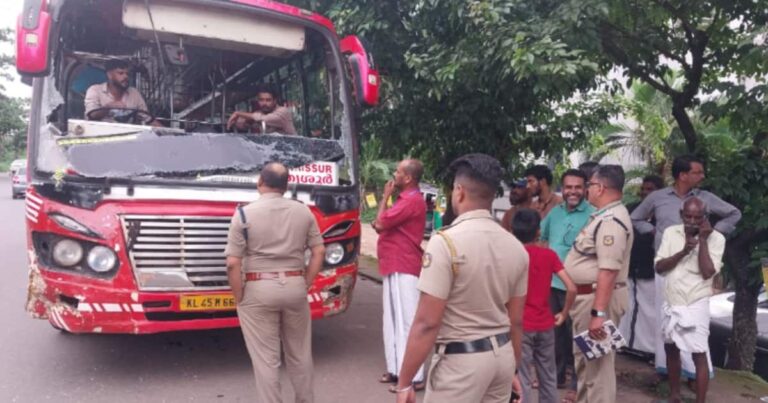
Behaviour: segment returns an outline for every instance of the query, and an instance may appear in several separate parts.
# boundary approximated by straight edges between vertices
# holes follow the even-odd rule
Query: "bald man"
[[[407,338],[415,312],[419,296],[417,284],[421,270],[422,254],[421,244],[426,220],[426,204],[420,192],[419,184],[423,171],[421,162],[414,159],[407,159],[399,163],[393,177],[385,186],[377,217],[372,225],[378,234],[377,254],[379,261],[379,269],[383,279],[383,339],[387,371],[378,379],[382,383],[395,383],[402,364]],[[424,373],[422,365],[415,376],[414,388],[424,389]],[[396,188],[399,192],[399,197],[392,207],[388,209],[387,202]],[[389,389],[394,392],[394,384]]]
[[[692,356],[696,372],[696,403],[705,403],[709,379],[708,344],[710,318],[709,313],[709,298],[712,294],[712,280],[721,268],[725,244],[725,239],[723,235],[715,231],[709,222],[704,201],[694,196],[684,201],[680,213],[683,224],[668,227],[664,232],[656,257],[655,269],[658,274],[665,277],[664,300],[662,307],[662,332],[670,385],[670,401],[680,401],[681,351]]]
[[[309,208],[300,202],[283,197],[288,184],[288,169],[280,163],[269,163],[262,169],[257,185],[260,195],[259,199],[243,207],[238,207],[232,217],[226,250],[229,283],[236,301],[238,317],[255,373],[256,389],[254,400],[263,403],[280,403],[282,399],[279,371],[281,364],[281,347],[285,360],[287,373],[295,391],[295,402],[310,403],[314,402],[313,387],[310,310],[307,301],[307,291],[322,266],[325,253],[323,240],[316,221]],[[305,249],[312,251],[309,264],[305,265]]]

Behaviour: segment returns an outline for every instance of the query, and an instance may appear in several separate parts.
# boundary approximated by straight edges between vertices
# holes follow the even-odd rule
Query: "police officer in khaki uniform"
[[[567,273],[577,285],[578,295],[571,311],[574,336],[588,330],[592,339],[601,340],[608,336],[602,327],[607,318],[617,324],[627,308],[628,296],[626,285],[633,234],[629,213],[621,202],[624,183],[624,171],[620,165],[600,165],[587,184],[589,201],[597,210],[577,237],[564,265]],[[574,347],[575,364],[578,380],[577,402],[610,403],[616,402],[616,381],[614,365],[615,354],[608,354],[589,362],[578,348]]]
[[[255,373],[256,387],[256,401],[260,403],[281,403],[281,389],[279,379],[279,367],[281,363],[281,343],[285,358],[288,376],[294,388],[297,402],[310,403],[314,400],[313,393],[311,339],[311,320],[307,297],[308,288],[321,268],[324,257],[324,246],[316,221],[308,208],[299,202],[282,197],[287,188],[288,169],[280,163],[269,163],[262,170],[257,184],[260,195],[258,200],[236,210],[231,222],[226,250],[229,282],[237,302],[238,316]],[[305,248],[311,248],[310,264],[305,268]]]
[[[416,402],[412,382],[417,371],[429,354],[433,353],[424,402],[452,403],[479,402],[509,403],[514,381],[516,393],[521,392],[516,375],[516,362],[520,362],[522,329],[522,315],[527,286],[528,256],[522,244],[493,219],[490,210],[502,172],[499,162],[484,154],[468,154],[451,163],[453,177],[452,206],[457,217],[451,226],[431,238],[423,258],[423,266],[418,285],[420,298],[409,336],[396,390],[398,402]]]

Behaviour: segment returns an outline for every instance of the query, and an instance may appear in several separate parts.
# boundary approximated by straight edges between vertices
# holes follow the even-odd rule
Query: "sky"
[[[23,0],[0,0],[0,28],[11,28],[15,30],[17,17],[21,12],[23,5]],[[31,87],[21,83],[14,67],[8,71],[14,75],[14,82],[8,82],[7,80],[0,78],[0,81],[6,89],[6,94],[13,97],[31,97]],[[14,54],[15,50],[13,44],[2,44],[0,47],[0,53],[10,55]]]

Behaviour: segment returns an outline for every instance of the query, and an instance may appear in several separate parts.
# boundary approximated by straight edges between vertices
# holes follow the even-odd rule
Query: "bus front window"
[[[46,173],[64,172],[68,175],[89,178],[112,178],[182,182],[218,182],[223,185],[255,182],[255,176],[266,161],[279,161],[294,169],[317,163],[311,170],[333,171],[335,175],[305,180],[312,184],[334,186],[354,184],[356,180],[352,162],[351,105],[347,103],[340,58],[327,36],[307,28],[277,26],[273,29],[276,37],[285,29],[296,38],[301,38],[301,48],[272,48],[263,44],[235,43],[166,33],[158,37],[140,29],[115,29],[88,15],[93,10],[81,9],[80,23],[62,29],[62,44],[56,58],[59,69],[45,81],[63,95],[63,105],[56,108],[48,119],[52,125],[41,132],[37,154],[37,170]],[[105,2],[103,13],[123,11]],[[123,15],[125,24],[141,25]]]

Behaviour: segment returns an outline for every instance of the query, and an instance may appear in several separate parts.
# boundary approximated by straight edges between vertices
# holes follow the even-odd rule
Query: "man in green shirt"
[[[552,208],[541,223],[541,240],[557,253],[560,259],[564,261],[581,229],[587,224],[590,215],[594,212],[594,208],[585,200],[586,176],[582,171],[575,169],[570,169],[563,174],[561,179],[562,191],[564,201]],[[573,391],[576,391],[577,379],[575,373],[572,347],[571,322],[569,318],[565,323],[555,328],[555,338],[558,387],[565,387],[567,369],[571,368],[571,379],[568,396],[575,397]],[[550,303],[553,314],[560,312],[565,304],[566,288],[559,278],[553,276]]]

